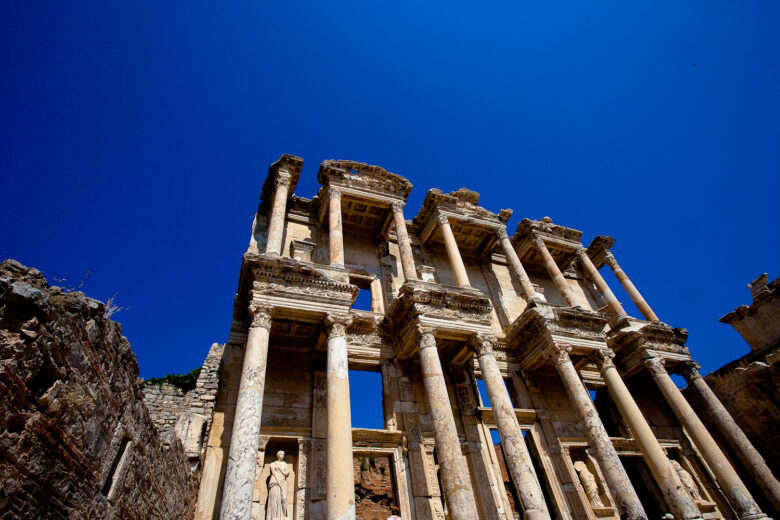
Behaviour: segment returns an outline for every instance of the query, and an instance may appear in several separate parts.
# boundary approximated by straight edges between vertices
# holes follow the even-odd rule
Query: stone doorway
[[[392,507],[399,507],[395,485],[392,456],[387,454],[356,453],[353,458],[356,504],[356,517],[365,520],[386,520],[392,513]]]

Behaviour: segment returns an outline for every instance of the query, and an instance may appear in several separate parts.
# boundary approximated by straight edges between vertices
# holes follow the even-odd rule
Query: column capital
[[[608,249],[604,249],[604,258],[606,263],[607,263],[612,267],[618,264],[615,257],[612,252]]]
[[[272,319],[272,314],[273,308],[269,306],[255,303],[250,303],[248,310],[251,321],[251,327],[260,327],[270,331]]]
[[[275,180],[275,184],[276,188],[283,186],[289,188],[292,179],[292,175],[288,171],[284,170],[278,170]]]
[[[648,370],[652,376],[669,375],[665,367],[665,362],[663,358],[653,356],[653,357],[644,358],[643,362],[645,366]]]
[[[569,354],[572,350],[571,346],[565,343],[552,343],[544,352],[545,357],[558,364],[570,363],[571,361]]]
[[[542,249],[546,249],[546,244],[543,238],[536,236],[532,239],[537,248]]]
[[[437,214],[436,218],[440,225],[448,225],[450,224],[448,216],[443,214]]]
[[[506,226],[502,225],[496,231],[497,237],[501,240],[508,239],[509,237],[506,228]]]
[[[472,349],[477,355],[479,357],[486,355],[490,355],[494,354],[494,346],[497,340],[496,336],[492,334],[476,333],[470,339],[469,344]]]
[[[350,315],[334,314],[327,314],[324,320],[324,324],[328,333],[329,338],[334,337],[346,337],[346,330],[352,322],[354,318]]]
[[[614,368],[614,364],[613,360],[616,354],[611,350],[606,348],[601,348],[597,350],[595,357],[595,362],[600,371],[602,371],[608,368]]]
[[[341,199],[341,192],[338,188],[330,186],[327,189],[327,191],[329,199]]]
[[[428,347],[436,347],[436,342],[435,335],[437,330],[436,328],[417,324],[415,327],[415,331],[417,335],[419,343],[419,349],[421,350]]]
[[[401,201],[396,201],[392,203],[391,204],[391,208],[394,213],[401,213],[403,210],[405,206],[405,202]]]
[[[575,251],[576,255],[581,258],[582,257],[587,255],[587,251],[585,247],[581,244],[577,244]]]
[[[674,372],[683,376],[689,383],[693,380],[703,378],[699,372],[700,367],[701,368],[700,364],[692,360],[688,360],[675,365]]]

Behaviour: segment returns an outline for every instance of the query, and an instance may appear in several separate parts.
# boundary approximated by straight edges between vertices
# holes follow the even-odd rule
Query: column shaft
[[[439,217],[439,221],[446,249],[456,280],[458,287],[470,287],[470,285],[464,264],[461,256],[448,218],[443,215]]]
[[[330,328],[327,346],[327,437],[326,441],[327,457],[326,469],[327,516],[328,520],[355,520],[355,505],[350,398],[348,371],[348,355],[345,335],[348,322],[346,318],[329,316],[325,324]]]
[[[249,328],[239,389],[234,416],[220,512],[220,520],[250,520],[261,423],[269,334],[271,321],[270,315],[259,310],[254,310],[253,325]]]
[[[395,229],[399,248],[402,267],[405,279],[410,280],[417,280],[417,275],[411,245],[407,230],[403,213],[403,203],[394,203],[392,207]]]
[[[382,294],[382,284],[380,278],[375,278],[370,282],[371,304],[371,311],[377,313],[385,313],[384,304]]]
[[[591,260],[584,247],[580,247],[576,252],[580,261],[589,277],[595,284],[607,303],[616,320],[620,320],[628,315],[612,291]]]
[[[268,228],[265,254],[281,254],[282,240],[284,229],[286,210],[286,205],[290,183],[290,174],[286,172],[281,171],[277,173],[276,184],[273,200],[270,220]]]
[[[535,290],[507,234],[505,227],[502,226],[498,231],[498,236],[505,254],[510,266],[510,272],[516,277],[517,281],[520,285],[525,297],[527,301],[536,300],[542,300],[540,296]]]
[[[335,188],[328,189],[329,199],[328,213],[329,231],[329,255],[330,265],[344,267],[344,253],[342,223],[341,200],[341,193]]]
[[[430,408],[435,440],[436,452],[439,460],[443,494],[452,520],[475,520],[478,516],[474,496],[462,453],[446,385],[436,346],[435,336],[429,330],[421,333],[419,353],[425,391]]]
[[[736,472],[683,395],[668,375],[661,360],[654,358],[645,361],[653,377],[680,421],[691,436],[735,508],[742,518],[752,517],[761,512]],[[780,509],[780,483],[774,476],[764,460],[698,372],[695,367],[687,367],[683,372],[689,384],[702,398],[708,410],[726,439],[740,458],[770,501]]]
[[[537,238],[534,243],[544,262],[547,270],[562,297],[564,301],[565,305],[572,307],[577,306],[576,298],[570,287],[545,244],[543,239]]]
[[[489,399],[498,428],[502,445],[509,469],[523,507],[524,516],[525,520],[541,520],[550,518],[538,479],[536,474],[506,387],[502,377],[494,354],[489,347],[482,346],[478,357]]]
[[[570,348],[562,345],[556,345],[550,353],[555,365],[577,414],[583,423],[586,437],[594,456],[597,460],[617,506],[619,517],[624,520],[629,519],[641,519],[646,520],[647,516],[641,503],[618,456],[594,405],[588,393],[568,355]]]
[[[660,321],[659,319],[630,280],[620,267],[612,253],[607,251],[605,256],[606,262],[613,271],[616,277],[629,295],[629,296],[645,318],[650,321]]]
[[[678,519],[685,520],[702,518],[698,508],[682,483],[677,473],[651,429],[611,360],[614,355],[611,351],[602,350],[599,364],[600,371],[612,398],[630,429],[656,482],[659,487],[672,514]]]

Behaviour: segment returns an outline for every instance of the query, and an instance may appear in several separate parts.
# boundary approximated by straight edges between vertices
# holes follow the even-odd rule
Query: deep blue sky
[[[424,6],[395,2],[316,3],[224,2],[4,2],[0,6],[0,168],[2,179],[0,254],[75,283],[91,269],[85,293],[104,300],[116,292],[119,304],[132,307],[116,316],[138,357],[144,378],[199,367],[212,341],[226,341],[240,263],[268,165],[285,152],[306,159],[297,194],[314,195],[318,162],[333,157],[376,163],[415,182],[406,217],[414,217],[428,188],[479,190],[485,208],[514,208],[511,229],[521,218],[550,216],[558,223],[583,230],[586,245],[595,234],[613,235],[617,258],[663,320],[690,330],[689,347],[708,372],[749,350],[736,333],[717,319],[750,299],[745,284],[764,271],[778,278],[780,138],[780,5],[776,1],[428,3]],[[615,281],[612,287],[625,304],[629,299]]]

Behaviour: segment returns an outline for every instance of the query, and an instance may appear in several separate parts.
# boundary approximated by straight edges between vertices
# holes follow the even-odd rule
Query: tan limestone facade
[[[351,161],[323,161],[318,171],[319,190],[311,200],[294,194],[304,160],[285,154],[269,168],[247,252],[243,255],[229,339],[221,352],[218,387],[203,449],[196,519],[310,519],[349,520],[358,518],[355,469],[368,460],[383,460],[390,500],[404,520],[613,519],[759,519],[778,514],[770,496],[777,477],[767,466],[751,472],[733,463],[733,449],[702,423],[712,418],[728,431],[740,431],[711,390],[701,406],[692,407],[669,376],[696,370],[685,342],[687,331],[663,323],[616,261],[612,238],[601,235],[585,246],[580,232],[545,219],[523,219],[514,231],[506,229],[512,210],[494,212],[479,205],[479,194],[464,187],[450,193],[430,189],[417,215],[409,215],[410,180],[379,167]],[[370,398],[350,390],[350,374],[357,370],[381,373],[382,393],[375,404],[385,417],[383,429],[353,428],[352,404]],[[630,316],[599,272],[609,268],[643,316]],[[361,310],[354,305],[361,290],[371,296]],[[699,391],[708,392],[706,380],[690,376]],[[502,446],[493,448],[496,431]],[[752,456],[753,445],[741,449]]]

